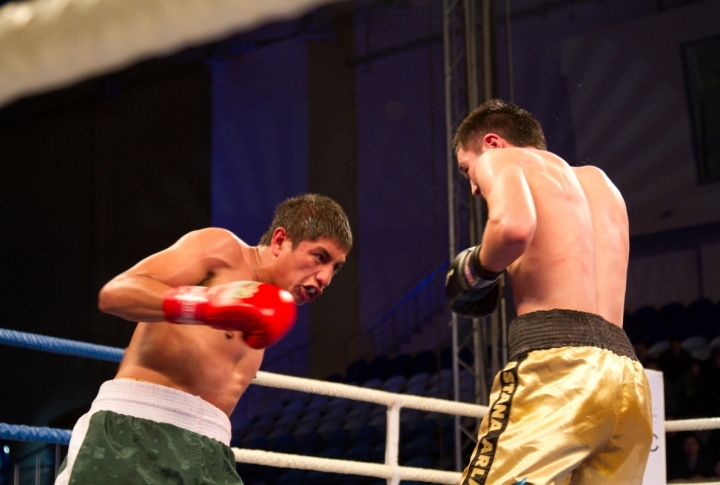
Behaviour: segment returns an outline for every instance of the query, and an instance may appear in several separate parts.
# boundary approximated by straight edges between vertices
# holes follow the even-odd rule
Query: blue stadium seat
[[[384,441],[382,441],[374,446],[372,450],[372,457],[371,461],[380,463],[384,463],[385,459],[385,455],[386,445]]]
[[[291,400],[287,403],[283,409],[283,414],[287,413],[291,413],[297,411],[302,411],[306,408],[308,400],[307,396],[300,396],[302,397],[297,397]]]
[[[409,467],[429,469],[434,469],[435,463],[435,459],[428,455],[417,455],[407,460],[403,465]]]
[[[337,430],[340,430],[343,423],[343,418],[338,419],[323,419],[319,424],[317,431],[321,436],[326,436],[332,433]]]
[[[371,378],[364,382],[361,387],[372,389],[380,389],[381,386],[383,382],[383,379],[377,378]]]
[[[339,478],[339,481],[335,482],[336,484],[349,485],[366,485],[368,482],[368,477],[364,477],[351,475],[344,475]]]
[[[380,434],[377,427],[366,425],[362,427],[355,430],[352,434],[353,442],[358,443],[367,443],[373,445],[377,443],[380,437]]]
[[[389,356],[381,355],[376,357],[370,362],[367,375],[368,379],[379,379],[382,381],[386,379],[389,375],[390,361]]]
[[[342,428],[349,431],[353,431],[363,427],[368,423],[369,419],[369,415],[364,414],[362,415],[358,415],[347,418],[343,425],[342,424]]]
[[[308,412],[315,410],[325,410],[329,404],[330,400],[327,396],[317,395],[308,403],[307,408]]]
[[[330,447],[337,447],[343,449],[347,447],[350,440],[351,435],[349,431],[342,429],[336,429],[327,436],[326,444]]]
[[[298,425],[293,431],[292,434],[295,436],[305,435],[310,434],[315,432],[317,428],[317,423],[306,423]]]
[[[342,447],[330,445],[322,449],[318,454],[319,457],[325,458],[340,459],[344,452]]]
[[[249,441],[254,439],[258,437],[266,437],[268,434],[270,428],[259,427],[261,428],[253,428],[246,433],[243,438],[243,442]]]
[[[274,424],[273,427],[281,427],[286,425],[290,425],[295,426],[299,421],[300,416],[304,410],[298,409],[293,409],[284,412],[278,419]]]
[[[368,425],[375,427],[385,427],[387,423],[387,414],[385,413],[380,413],[371,416],[368,422]]]
[[[274,413],[269,415],[262,415],[256,418],[256,420],[252,423],[248,432],[251,432],[260,430],[266,432],[270,429],[275,425],[276,419]]]
[[[294,448],[295,444],[293,436],[289,434],[285,434],[279,435],[269,438],[269,442],[268,449],[272,451],[283,453],[287,453],[291,452]]]
[[[427,391],[427,387],[421,383],[415,383],[415,384],[407,386],[403,393],[411,395],[422,396],[426,395]]]
[[[423,415],[422,420],[432,420],[438,423],[438,427],[439,427],[439,423],[441,423],[443,419],[445,419],[448,415],[444,413],[440,413],[429,411]]]
[[[287,435],[291,436],[294,429],[293,423],[285,423],[281,425],[279,424],[269,430],[269,432],[267,435],[268,439],[272,440],[273,439],[282,436]]]
[[[430,437],[426,436],[427,437],[419,437],[409,442],[401,447],[400,452],[401,457],[403,460],[407,460],[424,455],[435,458],[439,453],[438,441]]]
[[[264,435],[259,436],[253,436],[249,438],[247,436],[243,441],[243,447],[247,449],[251,449],[268,450],[269,446],[269,439]]]
[[[278,469],[269,467],[262,467],[262,470],[255,474],[253,478],[251,483],[254,485],[271,485],[276,483],[278,478],[285,470]]]
[[[348,368],[345,381],[348,383],[361,383],[365,381],[367,377],[368,363],[364,359],[360,359],[348,365]]]
[[[439,433],[438,428],[438,422],[433,419],[422,418],[409,425],[407,433],[403,438],[404,440],[409,441],[421,437],[429,437],[435,439],[437,439]]]
[[[348,448],[343,455],[343,459],[355,461],[369,462],[372,461],[372,456],[373,447],[370,443],[366,442],[362,442],[353,445]]]
[[[432,374],[427,384],[429,388],[430,387],[438,385],[447,385],[448,387],[452,387],[453,375],[452,369],[442,369],[436,373]]]
[[[327,406],[328,412],[335,410],[342,410],[344,413],[348,409],[353,401],[349,399],[341,398],[337,397],[331,399]]]
[[[296,446],[292,452],[294,454],[304,456],[311,456],[313,457],[317,455],[317,447],[309,446]]]
[[[316,408],[308,411],[305,415],[300,418],[298,422],[298,426],[308,425],[315,426],[319,423],[322,418],[325,408]]]
[[[431,374],[428,372],[422,371],[414,374],[408,379],[407,384],[408,387],[418,385],[427,386],[430,379]]]
[[[407,382],[407,378],[403,375],[394,375],[385,380],[381,386],[381,389],[388,392],[397,393],[401,393],[405,387]]]
[[[340,407],[336,407],[334,408],[328,408],[326,414],[322,417],[321,422],[329,421],[342,421],[346,415],[346,408]]]
[[[384,426],[387,422],[387,407],[383,405],[374,405],[368,414],[368,424],[372,426]]]
[[[440,369],[451,369],[453,360],[452,353],[452,348],[446,347],[441,350],[440,355]]]
[[[369,416],[372,410],[375,405],[371,403],[362,401],[354,401],[351,405],[345,417],[347,419],[351,419],[357,416]]]
[[[416,422],[420,420],[424,412],[414,409],[404,408],[400,412],[400,419],[401,423],[412,423]]]
[[[323,440],[321,435],[314,431],[306,434],[294,435],[295,441],[297,448],[310,448],[316,450],[322,444]]]
[[[280,474],[278,478],[276,483],[279,485],[295,485],[303,483],[304,479],[307,474],[305,470],[291,469]]]
[[[256,474],[260,472],[264,467],[259,465],[243,463],[236,463],[236,471],[244,481],[244,483],[249,483],[249,480],[253,479]]]
[[[454,452],[455,443],[454,440],[456,424],[454,416],[450,416],[445,418],[439,423],[440,441],[441,447],[444,452]]]
[[[389,377],[398,376],[402,376],[406,378],[411,374],[412,370],[413,359],[411,355],[406,353],[401,353],[391,360],[388,372]]]
[[[434,352],[430,350],[419,352],[415,357],[414,356],[412,367],[414,373],[426,373],[429,375],[434,373],[437,371],[439,363],[439,356]]]
[[[317,485],[334,484],[332,485],[343,483],[344,475],[340,474],[321,472],[315,471],[311,471],[305,478],[304,484],[311,485]]]

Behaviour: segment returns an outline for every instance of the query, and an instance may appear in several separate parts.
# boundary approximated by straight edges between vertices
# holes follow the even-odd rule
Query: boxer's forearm
[[[480,254],[480,262],[482,267],[488,271],[495,272],[499,272],[505,269],[524,253],[530,243],[534,230],[534,226],[527,224],[523,225],[519,224],[512,226],[491,220],[489,220],[484,232]]]
[[[120,276],[112,280],[101,289],[98,300],[98,307],[102,312],[114,315],[132,322],[157,322],[165,320],[163,309],[163,297],[169,286],[151,277],[135,275],[133,276]]]

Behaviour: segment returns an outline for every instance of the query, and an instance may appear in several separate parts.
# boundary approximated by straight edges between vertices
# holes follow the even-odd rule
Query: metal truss
[[[445,70],[445,98],[446,120],[449,241],[449,256],[452,261],[459,250],[479,243],[486,214],[485,208],[479,199],[472,196],[467,181],[460,176],[451,143],[456,129],[462,121],[480,102],[495,97],[496,85],[494,69],[495,55],[493,0],[443,0],[443,31]],[[461,375],[472,376],[474,383],[474,403],[488,404],[487,377],[496,373],[506,358],[504,343],[506,334],[503,315],[504,303],[500,313],[484,319],[467,319],[451,314],[453,361],[453,391],[455,400],[461,400],[461,387],[466,390],[466,385],[461,385]],[[476,443],[479,420],[465,421],[456,416],[455,437],[455,469],[461,471]]]

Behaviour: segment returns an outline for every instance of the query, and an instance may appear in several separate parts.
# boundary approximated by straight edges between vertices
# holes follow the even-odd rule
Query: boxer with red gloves
[[[262,349],[275,343],[287,333],[295,322],[296,310],[292,295],[288,292],[270,284],[247,281],[238,281],[209,288],[200,286],[185,286],[173,288],[164,294],[163,309],[167,321],[171,323],[190,324],[204,324],[220,329],[241,331],[246,344],[255,349]]]
[[[308,194],[287,200],[277,207],[272,224],[256,246],[249,246],[228,230],[211,227],[188,233],[170,247],[143,260],[107,283],[99,293],[99,310],[138,324],[114,379],[103,384],[89,412],[80,419],[73,431],[66,462],[55,484],[166,483],[169,476],[173,482],[243,484],[235,470],[235,458],[229,446],[231,432],[229,416],[260,367],[265,348],[277,342],[291,329],[296,317],[296,307],[319,297],[342,265],[353,243],[347,216],[339,205],[325,196]]]

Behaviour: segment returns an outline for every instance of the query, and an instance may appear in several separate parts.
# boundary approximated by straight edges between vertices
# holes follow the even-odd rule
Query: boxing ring
[[[336,0],[35,0],[22,3],[7,3],[0,10],[0,107],[23,97],[68,85],[86,78],[119,69],[149,57],[167,55],[189,46],[210,42],[231,34],[252,29],[266,22],[298,17],[313,8]],[[456,485],[461,477],[457,472],[399,466],[400,414],[404,408],[475,418],[483,417],[488,408],[484,406],[377,390],[261,372],[251,384],[367,402],[387,406],[385,463],[372,463],[295,455],[282,453],[233,448],[236,460],[240,463],[374,477],[395,485],[405,480]],[[119,362],[123,354],[123,349],[0,329],[0,344],[71,356]],[[0,423],[0,439],[66,445],[72,436],[69,430]],[[720,429],[720,418],[666,421],[656,433],[664,441],[664,432],[693,431]],[[661,482],[646,480],[646,484],[655,485]]]
[[[384,464],[305,456],[233,447],[236,462],[240,463],[341,474],[356,475],[385,479],[389,485],[397,485],[402,479],[442,484],[459,484],[461,474],[456,472],[400,466],[398,462],[400,439],[400,413],[403,408],[475,418],[480,418],[486,414],[488,407],[472,404],[364,388],[343,384],[326,382],[259,371],[252,384],[300,392],[367,402],[387,406],[387,426],[385,460]],[[0,344],[71,356],[118,362],[122,359],[123,349],[104,346],[4,329],[0,329]],[[0,423],[0,439],[65,445],[69,443],[71,431],[59,429]],[[720,429],[720,418],[667,421],[663,422],[664,432],[693,431]],[[653,472],[657,472],[657,462],[664,468],[664,455],[654,462]],[[709,485],[720,485],[720,482],[703,482]],[[653,480],[649,485],[662,485]],[[655,406],[653,414],[658,414]]]

